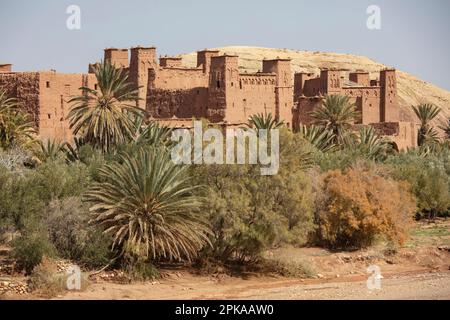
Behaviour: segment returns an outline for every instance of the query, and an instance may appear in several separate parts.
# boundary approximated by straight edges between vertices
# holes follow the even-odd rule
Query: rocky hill
[[[255,72],[262,69],[261,60],[265,58],[269,59],[278,57],[283,58],[292,58],[292,72],[297,72],[301,71],[319,73],[320,68],[330,67],[347,69],[351,71],[359,69],[369,71],[372,79],[378,78],[379,71],[386,66],[363,56],[347,54],[330,53],[281,49],[239,46],[231,46],[227,47],[214,48],[222,53],[235,54],[239,55],[239,66],[242,71]],[[435,122],[435,125],[442,125],[446,119],[450,118],[450,92],[431,84],[400,70],[397,70],[398,84],[398,91],[400,99],[401,109],[401,120],[408,121],[417,121],[413,112],[410,106],[422,103],[432,103],[438,106],[442,109],[440,116]],[[196,53],[183,55],[183,62],[186,66],[195,67],[196,63]]]

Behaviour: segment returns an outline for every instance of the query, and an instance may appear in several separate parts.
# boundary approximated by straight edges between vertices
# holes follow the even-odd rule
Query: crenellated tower
[[[276,58],[278,59],[263,60],[263,73],[276,73],[276,84],[275,88],[276,100],[275,115],[274,115],[277,120],[284,121],[290,128],[292,125],[292,109],[294,104],[293,95],[292,77],[291,66],[291,59],[286,59]]]
[[[144,109],[146,108],[146,97],[147,93],[148,79],[149,69],[155,69],[157,65],[156,52],[156,47],[135,47],[131,49],[131,55],[129,73],[130,71],[130,79],[138,90],[138,95],[139,99],[137,102],[137,106]]]
[[[381,122],[399,122],[399,112],[397,90],[396,69],[385,69],[380,72],[381,101],[380,106]]]

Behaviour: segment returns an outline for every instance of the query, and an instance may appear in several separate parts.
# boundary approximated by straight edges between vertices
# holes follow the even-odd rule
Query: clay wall
[[[120,68],[125,68],[129,67],[130,63],[129,62],[128,49],[121,49],[109,48],[104,50],[104,60],[105,62]]]
[[[147,95],[147,89],[148,81],[149,69],[153,69],[157,68],[156,53],[156,47],[135,47],[131,48],[131,52],[129,72],[129,78],[130,80],[138,90],[138,95],[139,99],[137,102],[137,106],[145,109],[147,105],[146,101]]]
[[[226,121],[231,124],[236,123],[246,123],[251,115],[260,113],[265,114],[271,113],[274,117],[276,113],[276,95],[275,90],[276,76],[272,74],[257,73],[259,74],[239,74],[236,84],[227,89],[227,98]]]
[[[0,87],[6,89],[8,96],[16,98],[23,109],[30,115],[30,119],[35,123],[36,128],[39,128],[40,123],[39,115],[40,103],[39,105],[40,93],[40,77],[38,72],[25,72],[23,73],[0,73]]]
[[[182,66],[182,58],[180,57],[160,57],[160,66],[163,67],[169,67],[167,68],[173,67],[177,67],[181,68]]]
[[[314,78],[314,74],[312,73],[296,73],[294,76],[294,92],[295,100],[299,97],[303,95],[307,95],[304,93],[305,83],[305,82]]]
[[[345,86],[342,90],[342,94],[350,97],[352,102],[356,105],[356,110],[360,112],[361,118],[356,122],[359,123],[366,124],[380,122],[381,115],[380,112],[380,87],[351,87],[345,88]]]
[[[64,74],[52,72],[39,72],[39,104],[40,108],[39,113],[39,136],[43,139],[54,139],[60,141],[71,141],[73,136],[69,126],[69,122],[66,118],[72,106],[68,101],[73,97],[81,94],[80,87],[85,86],[95,89],[97,81],[94,75],[78,74]]]
[[[414,123],[408,122],[384,122],[382,123],[375,123],[371,125],[379,135],[384,136],[388,138],[395,143],[395,146],[398,151],[405,151],[409,148],[417,147],[417,137],[418,133],[419,125]]]
[[[317,108],[321,106],[323,99],[318,97],[300,97],[297,102],[296,107],[293,113],[293,126],[294,130],[298,130],[300,125],[309,125],[313,123],[313,119],[310,114],[312,112]]]
[[[349,80],[353,82],[354,82],[360,86],[367,87],[371,85],[370,82],[369,73],[367,72],[361,72],[357,71],[359,72],[350,72],[349,76]]]
[[[182,118],[201,117],[205,117],[208,103],[208,88],[209,78],[208,74],[203,73],[202,69],[173,68],[162,68],[158,67],[155,69],[150,69],[149,76],[147,98],[148,102],[146,108],[151,115],[156,118],[164,118],[176,116]]]
[[[381,70],[380,75],[381,97],[381,122],[399,122],[399,108],[397,92],[397,88],[396,71],[392,69]]]

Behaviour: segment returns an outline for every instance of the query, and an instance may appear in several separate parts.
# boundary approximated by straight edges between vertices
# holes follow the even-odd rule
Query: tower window
[[[50,83],[48,80],[46,83],[46,88],[50,88]]]
[[[51,119],[51,114],[48,114],[48,119]]]
[[[98,85],[96,83],[94,86],[95,91],[96,90],[98,89]]]
[[[217,80],[217,84],[216,82],[217,88],[220,88],[220,80]]]

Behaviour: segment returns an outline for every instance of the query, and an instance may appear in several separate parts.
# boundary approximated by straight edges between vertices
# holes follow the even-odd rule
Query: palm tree
[[[167,146],[171,144],[171,140],[172,128],[165,126],[153,121],[147,124],[144,123],[144,117],[140,116],[135,118],[134,124],[134,128],[132,136],[132,142],[137,145],[156,145],[158,144],[167,145]]]
[[[195,257],[200,249],[208,242],[209,228],[202,220],[198,210],[204,200],[195,195],[200,187],[193,183],[187,173],[188,167],[175,165],[170,158],[169,152],[164,148],[147,147],[141,148],[131,156],[125,153],[121,154],[119,162],[113,162],[100,169],[99,175],[102,183],[95,183],[87,193],[84,198],[92,203],[90,210],[94,216],[92,222],[103,228],[105,233],[112,234],[114,241],[114,246],[120,247],[124,256],[136,260],[144,261],[162,258],[180,260],[184,259],[191,260]]]
[[[248,126],[256,129],[257,131],[262,129],[269,130],[273,129],[277,129],[283,126],[285,122],[281,121],[281,122],[273,118],[271,113],[267,114],[261,114],[263,113],[259,114],[256,114],[251,116],[248,120]]]
[[[0,87],[0,127],[4,126],[7,120],[9,113],[13,110],[17,109],[18,105],[18,103],[16,99],[8,97],[6,90]]]
[[[0,148],[7,149],[17,146],[25,147],[33,143],[36,132],[34,128],[34,123],[29,120],[29,115],[20,109],[20,105],[16,99],[8,98],[6,91],[0,87]]]
[[[412,107],[416,115],[420,121],[420,127],[418,137],[418,145],[421,146],[426,143],[433,143],[437,142],[437,134],[434,129],[430,126],[430,122],[437,117],[440,112],[440,108],[434,105],[430,104],[420,104],[420,105]]]
[[[370,126],[365,126],[360,129],[359,134],[359,142],[357,147],[360,152],[369,159],[376,160],[380,160],[386,157],[389,152],[393,151],[393,147],[390,141],[376,134],[375,130]]]
[[[128,80],[128,74],[122,69],[117,68],[109,63],[101,63],[95,67],[94,72],[98,82],[98,90],[91,89],[87,87],[80,87],[83,94],[70,100],[74,105],[73,109],[69,112],[68,117],[70,123],[70,127],[73,131],[74,135],[78,135],[89,143],[105,152],[113,150],[119,145],[126,142],[131,136],[133,132],[133,124],[132,117],[142,115],[144,111],[136,107],[135,103],[138,98],[138,91]]]
[[[300,128],[300,133],[304,139],[311,143],[315,147],[319,150],[323,152],[328,152],[333,151],[337,146],[333,143],[334,137],[332,132],[324,128],[317,126],[313,125],[307,126],[302,125]]]
[[[315,124],[319,125],[331,131],[334,137],[334,143],[336,144],[343,145],[348,137],[348,130],[359,116],[361,114],[356,111],[355,105],[351,102],[349,97],[340,95],[327,95],[321,107],[320,107],[311,113]]]
[[[39,141],[39,150],[37,151],[37,155],[39,159],[39,160],[43,161],[52,160],[56,160],[64,150],[65,144],[61,143],[60,142],[53,139],[49,139],[44,143],[43,141]]]
[[[450,140],[450,117],[448,120],[447,118],[447,123],[444,125],[439,127],[444,131],[445,136],[447,140]]]

